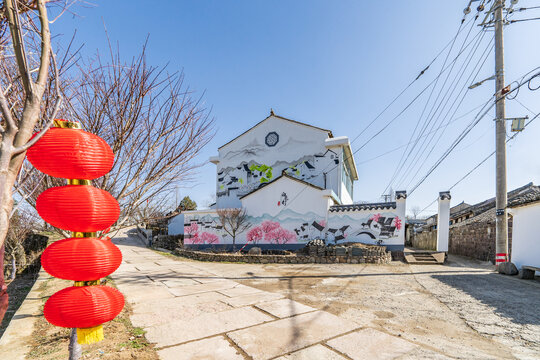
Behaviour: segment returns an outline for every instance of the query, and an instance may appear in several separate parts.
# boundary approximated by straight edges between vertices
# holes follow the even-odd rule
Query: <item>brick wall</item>
[[[436,250],[436,241],[437,235],[436,231],[428,231],[424,230],[423,232],[415,234],[411,232],[410,237],[410,241],[413,248],[423,249],[428,250]]]
[[[495,258],[495,221],[479,221],[470,223],[463,225],[454,225],[450,227],[449,242],[449,253],[468,257],[484,261],[489,261],[494,262]],[[412,247],[421,249],[432,250],[436,250],[436,241],[437,235],[436,231],[424,231],[410,236],[410,240]],[[508,224],[509,242],[509,253],[511,252],[512,230],[512,218],[509,218]]]
[[[484,261],[490,261],[494,263],[495,257],[495,222],[489,221],[483,221],[469,224],[462,226],[451,227],[450,231],[449,248],[449,253],[459,255],[465,256]],[[509,253],[511,252],[512,230],[512,217],[508,222],[509,248]]]

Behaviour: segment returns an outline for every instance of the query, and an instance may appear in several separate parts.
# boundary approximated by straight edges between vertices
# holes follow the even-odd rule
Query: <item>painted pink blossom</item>
[[[379,213],[375,214],[371,217],[371,220],[375,221],[373,222],[378,222],[381,216],[381,214]]]
[[[202,232],[198,238],[199,238],[201,243],[206,244],[211,244],[218,243],[219,239],[220,238],[216,235],[212,233],[208,232]]]
[[[273,222],[269,220],[267,220],[263,222],[262,223],[260,226],[262,230],[265,234],[270,232],[280,227],[280,224],[277,222]]]
[[[246,237],[247,242],[252,242],[257,243],[261,240],[262,240],[264,236],[263,229],[259,226],[258,226],[249,230]]]
[[[272,243],[280,244],[291,243],[296,242],[296,237],[295,233],[280,227],[279,227],[266,234],[265,235],[265,241]]]
[[[321,220],[319,223],[320,226],[325,227],[326,227],[326,223],[327,224],[325,220]]]
[[[402,226],[402,222],[400,218],[396,216],[394,220],[394,225],[398,231],[399,230],[400,230]]]
[[[198,232],[199,228],[197,223],[195,222],[191,222],[190,226],[185,226],[184,229],[184,233],[186,236],[184,242],[184,243],[189,244],[196,244],[200,243],[199,235]]]

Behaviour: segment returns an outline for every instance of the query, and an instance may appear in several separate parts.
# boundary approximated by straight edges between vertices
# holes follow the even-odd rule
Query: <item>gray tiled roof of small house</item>
[[[336,205],[330,206],[329,212],[353,211],[370,210],[375,210],[396,209],[396,202],[383,202],[381,203],[372,203],[360,204],[340,205]]]
[[[530,190],[525,193],[515,197],[515,198],[509,200],[508,203],[508,207],[517,207],[526,205],[535,202],[540,201],[540,187],[536,186],[535,188],[531,188]]]
[[[454,213],[450,216],[453,218],[458,218],[465,214],[472,213],[473,217],[483,213],[490,209],[495,207],[495,199],[494,197],[481,202]],[[520,202],[520,198],[530,193],[535,193],[539,191],[539,187],[530,182],[530,183],[516,189],[509,191],[507,195],[509,204],[515,200],[518,204]]]
[[[540,186],[535,186],[532,182],[517,189],[508,192],[508,207],[514,207],[526,205],[528,203],[536,201],[540,201]],[[461,222],[456,223],[450,226],[452,227],[458,227],[477,222],[495,222],[495,199],[493,198],[472,206],[475,208],[472,217]]]

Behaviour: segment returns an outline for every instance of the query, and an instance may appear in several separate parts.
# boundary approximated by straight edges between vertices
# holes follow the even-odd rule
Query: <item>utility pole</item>
[[[507,213],[506,148],[506,130],[505,107],[505,97],[503,93],[504,86],[504,69],[503,10],[505,4],[505,0],[496,0],[494,7],[495,50],[495,78],[496,93],[495,97],[496,105],[496,202],[496,266],[508,260],[508,230]]]

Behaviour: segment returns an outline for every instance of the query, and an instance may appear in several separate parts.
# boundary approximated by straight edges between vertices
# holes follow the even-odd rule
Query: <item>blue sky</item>
[[[200,162],[217,153],[217,148],[267,116],[271,107],[279,115],[332,130],[335,136],[347,135],[352,139],[431,61],[456,33],[467,1],[321,1],[317,0],[271,1],[192,1],[152,2],[118,1],[97,2],[96,6],[75,8],[76,17],[67,14],[50,27],[60,47],[77,28],[77,42],[85,44],[81,54],[90,56],[108,51],[104,23],[112,41],[118,42],[122,56],[127,59],[136,54],[149,34],[148,62],[153,65],[167,65],[170,71],[183,70],[190,88],[206,93],[205,100],[215,118],[218,134],[201,155]],[[366,161],[408,142],[427,99],[428,91],[417,102],[356,154],[360,179],[355,184],[355,200],[378,201],[401,158],[404,148],[371,161]],[[442,164],[408,199],[408,207],[417,206],[423,208],[465,174],[494,149],[493,109],[474,129]],[[509,25],[505,30],[506,74],[509,83],[540,64],[539,20]],[[508,188],[512,189],[530,182],[540,183],[540,161],[536,155],[539,148],[536,140],[540,134],[540,119],[518,136],[508,148]],[[453,204],[462,202],[474,203],[493,196],[495,189],[494,170],[496,161],[492,158],[452,190]],[[435,64],[382,116],[351,145],[355,151],[408,104],[438,73],[444,59],[445,52]],[[395,191],[416,183],[474,116],[474,112],[449,125],[422,168],[412,169],[408,178],[396,185]],[[200,169],[199,182],[180,185],[179,196],[188,195],[202,205],[208,203],[215,188],[215,165],[209,163]],[[468,93],[455,116],[464,114],[488,100],[493,92],[494,83],[490,81]],[[540,112],[540,91],[533,92],[523,87],[517,98],[534,112]],[[532,115],[514,101],[508,101],[507,117]],[[478,74],[478,81],[494,74],[493,55],[489,56]],[[489,31],[479,46],[478,55],[484,49],[492,35]],[[539,5],[534,0],[521,0],[518,7]],[[531,10],[513,18],[540,16]],[[480,30],[474,25],[470,38]],[[425,214],[437,208],[433,204]]]

